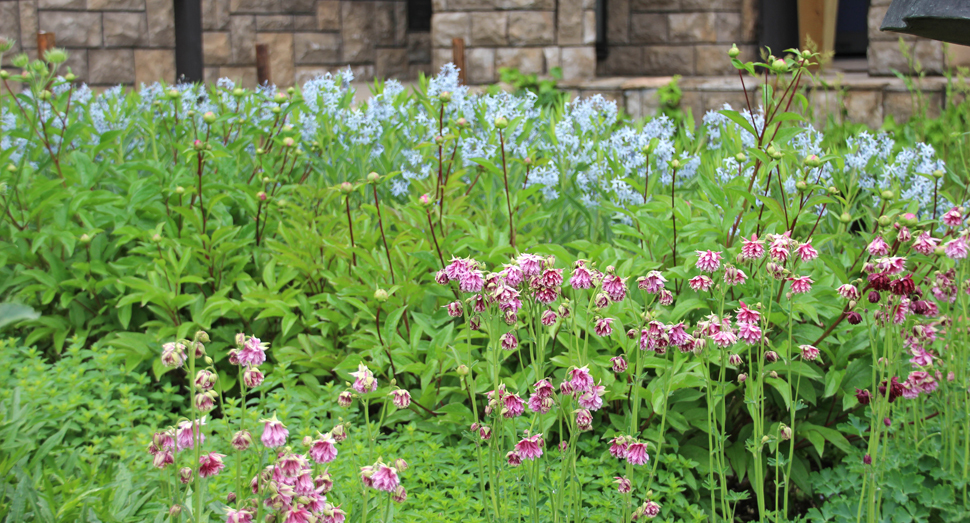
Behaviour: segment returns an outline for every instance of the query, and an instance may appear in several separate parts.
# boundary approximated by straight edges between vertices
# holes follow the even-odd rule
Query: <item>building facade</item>
[[[413,79],[451,60],[454,38],[464,39],[466,79],[470,83],[497,82],[501,67],[513,67],[528,73],[546,74],[558,66],[567,83],[612,76],[719,75],[734,71],[724,55],[726,48],[736,43],[749,59],[754,57],[767,22],[762,17],[766,0],[201,0],[203,70],[206,81],[225,76],[250,86],[256,84],[255,44],[269,46],[272,81],[279,85],[298,84],[320,73],[350,66],[358,79],[386,78]],[[177,44],[173,4],[179,0],[0,0],[0,35],[17,39],[18,48],[36,57],[36,32],[55,32],[57,46],[69,50],[69,64],[76,76],[94,86],[135,85],[160,79],[175,81]],[[869,74],[890,75],[893,69],[908,70],[909,60],[899,51],[898,36],[877,30],[890,0],[872,0],[866,14]],[[907,38],[924,71],[940,73],[947,63],[940,42]]]

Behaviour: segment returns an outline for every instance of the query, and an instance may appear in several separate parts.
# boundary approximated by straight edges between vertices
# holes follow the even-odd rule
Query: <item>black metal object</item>
[[[203,82],[202,15],[201,0],[174,0],[174,8],[176,75],[177,82]]]
[[[780,54],[786,49],[799,47],[799,34],[797,4],[795,1],[761,0],[758,32],[759,38],[759,47],[769,47],[773,53]]]
[[[962,0],[893,0],[881,25],[881,31],[890,31],[914,35],[962,45],[970,45],[970,2]]]
[[[427,32],[431,30],[432,7],[432,0],[407,0],[407,23],[408,31],[413,32]]]

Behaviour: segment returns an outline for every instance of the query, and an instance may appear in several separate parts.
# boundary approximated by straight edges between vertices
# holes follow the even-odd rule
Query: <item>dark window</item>
[[[432,4],[432,0],[407,0],[407,8],[408,30],[412,32],[427,32],[431,30]]]

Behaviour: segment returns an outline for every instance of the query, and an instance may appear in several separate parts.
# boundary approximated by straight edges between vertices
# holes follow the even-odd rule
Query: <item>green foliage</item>
[[[511,85],[515,94],[519,95],[529,92],[537,96],[536,104],[540,107],[547,108],[561,108],[569,99],[569,94],[557,88],[558,81],[562,79],[562,70],[558,67],[552,68],[549,72],[550,78],[540,78],[535,74],[522,73],[516,68],[503,67],[499,69],[501,82]]]

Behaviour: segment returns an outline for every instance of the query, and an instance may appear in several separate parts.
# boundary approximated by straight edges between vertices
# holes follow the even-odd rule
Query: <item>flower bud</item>
[[[212,111],[208,111],[203,114],[203,121],[208,124],[213,124],[216,120],[216,116]]]
[[[432,204],[433,202],[429,194],[425,193],[426,194],[422,194],[419,198],[419,202],[424,206],[428,206]]]
[[[180,514],[182,510],[180,505],[176,504],[171,506],[168,512],[171,517],[178,517]]]
[[[439,100],[444,103],[447,103],[451,101],[452,97],[452,93],[449,91],[442,91],[438,96]]]
[[[200,330],[195,333],[195,339],[203,343],[207,343],[211,341],[208,335],[205,331],[201,330]]]
[[[352,184],[349,182],[342,182],[339,186],[339,190],[344,193],[348,193],[352,192],[354,188]]]
[[[434,137],[434,140],[435,144],[440,145],[442,145],[443,144],[445,140],[443,136],[439,135],[438,135]]]
[[[819,167],[821,164],[819,157],[813,154],[808,156],[803,160],[803,164],[808,167],[813,168]]]
[[[4,70],[0,70],[0,79],[5,80],[9,79],[10,75],[8,71]]]
[[[796,188],[799,192],[803,192],[807,190],[808,186],[807,182],[803,180],[800,180],[796,182]]]
[[[678,159],[674,158],[676,159],[671,160],[670,164],[671,168],[675,170],[679,169],[681,165]]]
[[[291,137],[285,137],[282,142],[285,147],[290,148],[294,146],[295,142],[293,138]]]
[[[399,458],[394,461],[394,467],[398,472],[402,472],[406,470],[409,466],[406,461],[402,458]]]
[[[278,106],[276,106],[271,109],[272,114],[277,114],[277,115],[281,113],[281,108]]]
[[[848,224],[848,223],[852,222],[852,215],[847,212],[845,212],[840,215],[840,222],[844,224]]]
[[[839,191],[836,187],[832,186],[829,186],[827,189],[828,194],[833,195],[837,195]]]
[[[893,191],[891,190],[885,190],[881,191],[880,196],[883,200],[891,200],[893,199],[895,195]]]
[[[180,98],[180,94],[178,90],[174,89],[170,89],[167,93],[168,98],[171,100],[175,100]]]
[[[939,179],[943,178],[944,174],[945,174],[943,170],[937,169],[938,170],[934,170],[932,174],[934,178]]]
[[[302,444],[307,447],[311,446],[313,443],[313,438],[309,436],[305,436],[302,441]]]
[[[786,62],[782,59],[775,59],[771,64],[771,68],[774,72],[778,73],[782,73],[787,71],[788,67]]]
[[[733,58],[737,58],[740,54],[740,49],[735,45],[737,44],[733,44],[731,48],[730,48],[728,52],[728,56],[733,59]]]
[[[769,373],[769,377],[777,379],[779,376],[776,371],[772,371]]]
[[[887,216],[883,215],[878,218],[878,222],[880,226],[884,227],[888,227],[891,223],[891,219]]]
[[[179,481],[183,484],[187,484],[192,481],[193,474],[193,470],[189,467],[182,467],[179,471]]]
[[[367,175],[367,178],[366,178],[368,182],[378,182],[381,178],[379,174],[375,172],[372,172]]]
[[[501,130],[501,129],[505,129],[508,125],[508,121],[505,117],[501,116],[499,116],[495,118],[494,123],[495,127]]]
[[[782,423],[779,428],[779,435],[782,440],[790,440],[792,436],[792,429]]]
[[[79,241],[82,244],[86,244],[90,242],[91,241],[91,237],[87,234],[85,233],[80,236]]]
[[[259,201],[266,201],[268,197],[267,193],[263,191],[259,191],[256,196]]]
[[[377,289],[374,293],[374,299],[382,303],[384,303],[390,296],[386,290],[382,289]]]
[[[288,98],[286,94],[282,92],[277,92],[274,97],[274,101],[278,104],[281,104],[287,101]]]
[[[198,139],[193,142],[193,148],[198,151],[205,149],[205,143]]]
[[[743,383],[746,381],[747,377],[748,376],[744,373],[742,373],[738,375],[737,379],[739,383]]]
[[[457,126],[460,128],[464,128],[468,126],[468,121],[464,118],[459,118],[456,122]]]
[[[469,374],[470,370],[466,365],[462,364],[456,368],[457,375],[458,374],[461,376],[466,376]]]
[[[23,69],[27,67],[29,63],[29,58],[26,54],[22,53],[17,55],[12,58],[11,63],[15,68]]]
[[[740,152],[735,155],[735,160],[739,163],[743,163],[747,161],[747,157],[746,156],[743,152]]]
[[[236,88],[232,90],[232,95],[237,98],[244,96],[245,92],[244,89],[240,88]]]
[[[0,53],[4,53],[9,51],[13,46],[13,41],[10,40],[4,37],[0,37]]]
[[[778,152],[772,143],[767,147],[766,152],[770,158],[775,158],[775,156]]]

